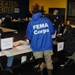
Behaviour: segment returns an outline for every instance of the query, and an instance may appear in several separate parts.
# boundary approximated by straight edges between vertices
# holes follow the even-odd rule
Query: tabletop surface
[[[1,27],[0,26],[0,30],[1,28],[4,33],[9,32],[16,32],[16,30],[7,28]]]
[[[30,48],[30,44],[29,46],[26,42],[22,41],[19,41],[23,43],[18,46],[17,45],[11,49],[0,51],[0,56],[7,56],[8,57],[17,55],[25,53],[32,52],[32,49]],[[17,42],[17,44],[18,44],[18,43]]]

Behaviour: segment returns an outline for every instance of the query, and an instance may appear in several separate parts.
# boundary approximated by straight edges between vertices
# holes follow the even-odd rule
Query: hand
[[[59,38],[63,35],[61,33],[56,35],[58,36],[57,37]]]
[[[56,45],[57,43],[56,39],[55,41],[54,39],[53,44]]]

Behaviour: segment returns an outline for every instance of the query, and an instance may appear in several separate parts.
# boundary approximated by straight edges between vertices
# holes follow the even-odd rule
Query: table
[[[75,25],[71,25],[72,28],[75,28]]]
[[[23,41],[19,41],[24,44],[16,47],[11,48],[13,49],[3,50],[5,51],[0,51],[0,57],[5,56],[7,56],[8,57],[17,55],[27,53],[32,52],[32,48],[31,50],[30,45],[27,45],[27,43]],[[3,71],[3,69],[2,64],[0,62],[0,66]]]
[[[14,32],[18,32],[16,30],[7,28],[1,27],[0,28],[1,30],[2,28],[3,33]]]
[[[13,49],[3,50],[5,51],[0,51],[0,56],[7,56],[8,57],[17,55],[25,53],[32,52],[32,48],[31,50],[30,45],[28,45],[24,44],[24,45],[17,46],[12,48]]]

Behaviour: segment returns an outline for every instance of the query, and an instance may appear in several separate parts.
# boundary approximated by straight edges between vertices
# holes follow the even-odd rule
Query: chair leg
[[[63,69],[68,63],[71,59],[68,59],[65,63],[64,65],[61,65],[61,69]]]

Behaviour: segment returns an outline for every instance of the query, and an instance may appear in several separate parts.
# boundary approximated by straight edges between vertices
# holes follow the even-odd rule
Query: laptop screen
[[[0,42],[1,42],[1,50],[6,50],[12,48],[13,48],[13,37],[8,37],[10,38],[2,38]]]

